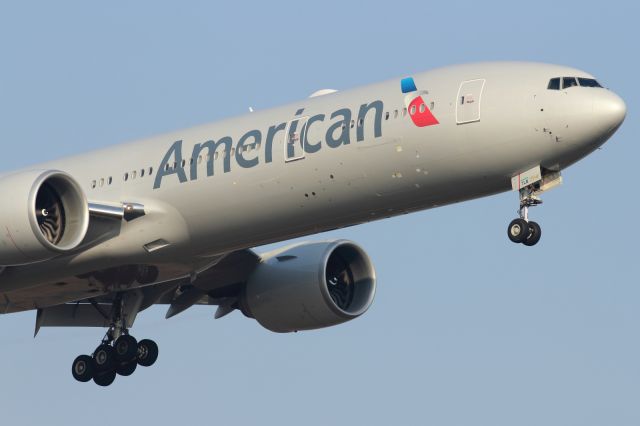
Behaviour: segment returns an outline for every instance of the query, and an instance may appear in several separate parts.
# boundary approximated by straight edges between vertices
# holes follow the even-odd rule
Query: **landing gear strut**
[[[515,243],[521,243],[527,246],[532,246],[538,243],[541,237],[541,228],[538,223],[529,220],[528,213],[529,207],[534,207],[542,204],[542,200],[534,194],[535,190],[533,186],[530,186],[520,189],[520,200],[519,217],[510,222],[507,232],[510,240]]]
[[[117,296],[112,306],[111,318],[112,322],[100,345],[96,348],[92,356],[81,355],[76,358],[72,365],[72,375],[77,381],[86,382],[93,380],[98,386],[108,386],[112,384],[117,375],[126,376],[132,375],[138,366],[149,367],[155,363],[159,353],[157,344],[151,340],[146,339],[139,342],[131,335],[126,327],[122,298]]]

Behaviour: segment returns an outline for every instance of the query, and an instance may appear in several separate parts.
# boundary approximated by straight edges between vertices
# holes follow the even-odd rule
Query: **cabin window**
[[[560,78],[553,78],[549,81],[547,89],[552,90],[560,90]]]
[[[152,175],[153,171],[153,167],[149,167],[148,175]]]
[[[145,169],[141,169],[140,172],[140,176],[141,178],[144,177],[145,173]]]
[[[137,175],[137,172],[136,171],[132,171],[131,174],[131,179],[135,179]]]
[[[129,175],[130,174],[126,173],[124,175],[124,180],[125,182],[128,181],[129,177]]]
[[[108,177],[107,182],[108,185],[111,185],[112,183],[112,177],[110,177],[112,176]]]
[[[602,87],[598,81],[594,79],[588,78],[578,78],[579,85],[582,87],[589,87],[602,88]]]
[[[416,107],[414,104],[412,107],[411,105],[410,111],[410,115],[413,115],[411,116],[415,115],[416,111]]]
[[[563,77],[563,89],[565,89],[576,86],[578,85],[575,77]]]
[[[397,108],[395,111],[394,109],[394,118],[398,118],[398,114],[399,115]]]
[[[385,120],[388,120],[390,116],[390,113],[387,111],[385,114]]]
[[[104,186],[104,182],[105,182],[104,178],[101,178],[99,181],[99,186],[102,187]]]
[[[419,107],[419,111],[420,113],[424,113],[426,109],[426,106],[423,102]]]
[[[96,180],[93,180],[91,183],[91,187],[93,190],[96,186]]]

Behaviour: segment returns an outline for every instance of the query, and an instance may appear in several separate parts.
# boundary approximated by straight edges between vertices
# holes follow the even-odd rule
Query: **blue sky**
[[[109,424],[119,416],[132,422],[297,425],[387,424],[488,425],[638,425],[640,421],[640,288],[638,280],[637,170],[639,125],[636,107],[639,99],[637,47],[639,5],[628,1],[611,1],[596,5],[583,2],[377,2],[210,2],[0,2],[0,171],[5,171],[41,161],[214,120],[303,98],[320,88],[342,89],[454,63],[509,59],[565,64],[587,70],[627,100],[628,120],[606,146],[564,172],[565,185],[543,196],[545,204],[531,212],[544,229],[541,243],[532,249],[514,245],[506,239],[506,225],[515,215],[517,196],[510,193],[338,231],[310,238],[349,238],[361,244],[374,260],[380,280],[376,302],[365,316],[344,325],[319,331],[284,335],[273,334],[237,313],[214,322],[212,308],[195,308],[167,322],[162,306],[142,313],[132,333],[139,338],[152,338],[160,344],[159,363],[105,389],[72,381],[69,364],[77,354],[90,352],[103,334],[97,329],[45,329],[33,340],[34,312],[0,317],[0,418],[11,424]]]

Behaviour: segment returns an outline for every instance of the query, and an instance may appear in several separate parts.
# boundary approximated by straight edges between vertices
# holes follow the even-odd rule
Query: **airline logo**
[[[429,107],[426,103],[425,99],[428,94],[428,91],[418,91],[417,87],[412,77],[408,77],[401,80],[401,87],[402,93],[406,95],[404,101],[406,107],[410,117],[415,125],[419,127],[425,127],[439,124],[439,122],[432,113]]]

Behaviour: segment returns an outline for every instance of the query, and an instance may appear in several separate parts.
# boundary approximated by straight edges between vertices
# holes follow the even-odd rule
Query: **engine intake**
[[[369,258],[362,248],[349,241],[340,240],[332,242],[305,243],[288,247],[265,255],[260,264],[247,282],[245,296],[241,303],[242,311],[248,316],[255,318],[263,327],[276,332],[287,332],[314,329],[332,326],[351,320],[363,314],[369,308],[375,296],[376,280],[374,268]]]
[[[89,214],[88,205],[84,193],[78,183],[70,176],[64,172],[52,170],[44,171],[40,170],[20,173],[3,177],[0,181],[0,195],[5,201],[0,217],[2,228],[0,235],[0,265],[6,266],[30,263],[49,259],[59,254],[67,252],[78,247],[85,237],[89,224]]]

